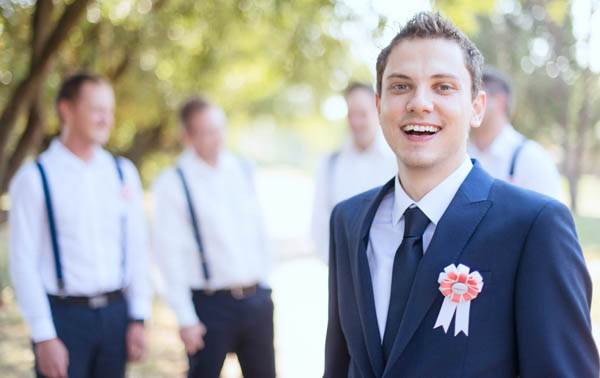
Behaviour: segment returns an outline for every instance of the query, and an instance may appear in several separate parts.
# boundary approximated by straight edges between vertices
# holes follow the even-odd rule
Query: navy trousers
[[[275,365],[273,341],[274,336],[273,323],[273,305],[270,289],[259,288],[255,294],[243,299],[238,299],[225,295],[208,295],[195,291],[193,295],[193,300],[199,319],[205,324],[207,332],[204,338],[205,348],[189,357],[189,367],[188,378],[218,378],[227,353],[236,352],[244,378],[275,378]]]
[[[69,354],[68,378],[102,378],[113,377],[117,378],[125,376],[126,354],[126,332],[128,324],[128,317],[127,302],[123,297],[103,308],[93,309],[52,301],[50,302],[52,315],[58,338],[65,344]],[[39,372],[36,360],[35,372],[38,378],[43,377]]]

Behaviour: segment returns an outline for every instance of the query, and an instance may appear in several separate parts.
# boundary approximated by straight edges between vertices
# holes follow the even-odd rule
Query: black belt
[[[124,298],[124,294],[122,288],[114,291],[99,294],[92,296],[61,296],[48,294],[51,303],[74,305],[93,309],[97,309],[105,307],[118,300]]]
[[[216,295],[222,295],[231,297],[237,299],[243,299],[249,297],[257,293],[259,287],[258,283],[253,285],[244,287],[234,287],[222,289],[215,290],[207,289],[192,289],[192,293],[195,295],[205,295],[209,296]]]

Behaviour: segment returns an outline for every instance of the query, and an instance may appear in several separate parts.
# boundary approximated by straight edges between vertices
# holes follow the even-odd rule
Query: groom
[[[325,377],[461,377],[468,376],[507,377],[522,376],[598,377],[598,352],[591,334],[590,316],[591,284],[569,211],[564,205],[548,197],[495,180],[465,154],[469,127],[479,127],[485,109],[486,95],[481,89],[482,56],[472,42],[450,22],[436,13],[418,13],[380,54],[377,63],[377,109],[385,138],[397,157],[398,175],[383,186],[340,203],[332,212],[330,243],[329,316],[326,346]]]

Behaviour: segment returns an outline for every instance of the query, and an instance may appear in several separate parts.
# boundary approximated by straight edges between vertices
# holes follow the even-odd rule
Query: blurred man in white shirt
[[[38,162],[26,164],[18,171],[10,185],[11,210],[9,218],[10,232],[10,271],[19,307],[30,329],[34,347],[37,376],[53,377],[124,377],[126,358],[133,361],[140,360],[145,354],[143,319],[150,315],[151,295],[147,263],[147,235],[142,202],[142,188],[136,168],[126,159],[114,157],[100,147],[108,141],[114,120],[114,95],[110,84],[103,78],[81,72],[66,79],[59,90],[56,103],[61,124],[61,133],[39,157]]]
[[[348,124],[351,135],[351,140],[347,141],[340,149],[324,157],[317,168],[316,183],[311,230],[311,235],[316,247],[317,255],[327,263],[329,247],[329,217],[334,206],[339,202],[362,192],[383,184],[396,174],[397,170],[395,157],[381,134],[375,101],[375,93],[370,85],[355,82],[349,85],[345,92],[345,96],[348,112]]]
[[[512,89],[509,81],[503,74],[492,68],[487,68],[483,74],[483,88],[486,92],[488,101],[481,127],[470,129],[470,142],[468,146],[468,154],[479,161],[487,172],[497,178],[505,180],[514,184],[555,198],[560,200],[561,188],[560,175],[552,158],[549,154],[541,145],[517,132],[510,123],[510,118],[512,101]]]
[[[168,169],[159,176],[153,186],[154,211],[153,222],[153,245],[156,258],[164,276],[166,284],[164,299],[174,311],[180,328],[180,335],[189,358],[189,377],[218,377],[227,353],[236,352],[244,377],[268,378],[275,376],[273,340],[273,304],[266,280],[271,263],[271,256],[249,164],[224,149],[226,118],[221,109],[201,98],[193,98],[185,103],[180,111],[185,149],[174,167]]]

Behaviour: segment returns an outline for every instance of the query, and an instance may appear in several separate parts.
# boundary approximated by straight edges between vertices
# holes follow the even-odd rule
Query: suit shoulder
[[[524,214],[535,215],[545,208],[554,208],[568,211],[568,208],[561,202],[553,198],[543,194],[527,189],[510,184],[501,180],[496,179],[491,190],[490,197],[494,202],[498,206],[511,211],[514,214]]]
[[[338,203],[334,208],[333,213],[339,214],[339,216],[347,218],[354,218],[357,214],[359,212],[367,206],[375,199],[382,187],[380,186],[361,193],[351,197]]]

